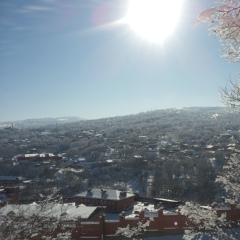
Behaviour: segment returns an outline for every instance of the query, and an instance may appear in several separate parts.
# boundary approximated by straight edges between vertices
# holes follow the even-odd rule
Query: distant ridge
[[[57,124],[61,124],[74,122],[84,120],[83,118],[72,116],[68,116],[64,117],[48,118],[42,118],[30,119],[15,121],[10,121],[0,122],[0,128],[13,128],[11,127],[18,128],[36,128],[45,126],[50,125]]]
[[[110,121],[118,119],[128,119],[145,116],[146,117],[151,118],[151,115],[160,114],[167,114],[176,113],[183,112],[181,113],[188,112],[197,112],[202,111],[211,113],[215,111],[217,112],[230,113],[235,111],[231,109],[226,107],[221,107],[215,106],[217,107],[191,107],[171,108],[151,110],[143,112],[132,114],[117,116],[108,117],[96,119],[84,119],[79,117],[73,116],[60,117],[52,118],[42,118],[30,119],[15,121],[10,121],[0,122],[0,129],[3,128],[12,128],[12,127],[21,129],[24,128],[34,128],[43,127],[49,125],[59,125],[81,121],[97,122],[102,121]]]

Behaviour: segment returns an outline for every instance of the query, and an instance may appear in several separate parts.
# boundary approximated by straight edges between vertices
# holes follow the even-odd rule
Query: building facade
[[[75,201],[76,205],[83,204],[89,206],[105,206],[105,210],[106,212],[119,213],[126,210],[130,208],[134,205],[134,199],[135,195],[127,192],[110,189],[101,189],[95,188],[93,189],[89,189],[86,191],[79,194],[75,195]]]

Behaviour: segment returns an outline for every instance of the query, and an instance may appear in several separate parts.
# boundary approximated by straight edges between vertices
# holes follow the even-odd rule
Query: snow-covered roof
[[[213,145],[207,145],[206,148],[209,148],[207,149],[212,148],[215,146]]]
[[[88,219],[94,212],[98,207],[90,206],[86,206],[82,204],[78,206],[75,206],[75,204],[52,204],[50,203],[46,205],[42,208],[41,204],[33,203],[32,204],[14,205],[7,205],[0,210],[1,214],[0,216],[6,216],[10,214],[19,215],[30,216],[34,214],[36,214],[39,216],[45,216],[43,217],[49,216],[64,220],[75,220],[79,218],[86,219]]]
[[[26,154],[21,154],[14,157],[15,159],[21,157],[30,158],[34,158],[39,157],[37,158],[48,157],[52,157],[56,156],[52,153],[28,153]]]
[[[113,160],[109,159],[105,161],[108,163],[113,163]]]
[[[20,156],[22,156],[27,158],[34,157],[38,156],[38,153],[35,153],[31,154],[24,154]]]
[[[103,199],[112,200],[120,200],[126,198],[132,197],[135,195],[127,192],[124,192],[117,190],[109,189],[108,189],[103,189]],[[101,199],[102,194],[101,189],[95,188],[91,189],[88,189],[90,190],[74,195],[77,197],[92,198]],[[127,194],[125,195],[124,193],[125,193]]]
[[[153,198],[156,200],[169,203],[180,203],[180,201],[168,199],[160,198]]]
[[[21,181],[26,180],[26,178],[19,176],[0,176],[0,181],[13,181],[20,180]]]

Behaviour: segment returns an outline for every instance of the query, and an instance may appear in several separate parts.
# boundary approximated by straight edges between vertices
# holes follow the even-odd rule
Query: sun
[[[175,27],[176,27],[179,20],[183,3],[184,0],[129,0],[128,12],[125,20],[135,32],[143,38],[151,42],[163,42],[170,34],[174,32]]]

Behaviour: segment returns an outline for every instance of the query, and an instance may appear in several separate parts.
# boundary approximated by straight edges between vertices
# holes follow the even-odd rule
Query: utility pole
[[[104,219],[103,216],[104,218],[103,214],[104,216],[103,211],[103,197],[104,191],[102,187],[101,188],[101,216],[102,224],[101,228],[102,226],[102,231],[101,240],[104,240]]]

